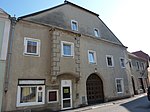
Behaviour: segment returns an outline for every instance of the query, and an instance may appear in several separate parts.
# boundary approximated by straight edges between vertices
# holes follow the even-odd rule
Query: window
[[[33,105],[44,104],[45,100],[44,101],[45,97],[45,86],[42,80],[38,81],[37,80],[33,81],[27,80],[22,80],[20,81],[19,82],[17,96],[17,107],[22,106],[29,106]]]
[[[144,63],[142,61],[141,66],[142,70],[144,70]]]
[[[61,46],[62,54],[61,52],[62,56],[74,56],[74,43],[63,41],[61,42]]]
[[[125,68],[125,59],[124,58],[120,58],[120,62],[121,68]]]
[[[48,94],[48,103],[53,103],[58,102],[58,90],[49,90],[47,96]]]
[[[137,70],[139,70],[139,62],[136,62]]]
[[[123,80],[122,78],[117,78],[116,81],[116,85],[117,93],[123,93],[124,89]]]
[[[25,36],[24,41],[24,47],[25,45],[24,50],[24,54],[27,55],[32,55],[39,56],[40,54],[40,40],[31,38],[26,38]]]
[[[100,37],[99,31],[96,27],[94,30],[94,33],[96,37]]]
[[[130,68],[132,68],[132,62],[130,60],[129,63]]]
[[[88,59],[90,64],[96,64],[96,52],[91,50],[89,50],[88,53]]]
[[[74,31],[78,31],[78,22],[74,20],[71,20],[71,29]]]
[[[113,56],[109,55],[106,56],[107,66],[110,67],[114,67]]]

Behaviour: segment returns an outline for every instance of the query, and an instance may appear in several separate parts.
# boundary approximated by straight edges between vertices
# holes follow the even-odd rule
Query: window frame
[[[137,71],[140,70],[140,65],[139,61],[136,61],[136,67]]]
[[[120,64],[121,68],[126,68],[125,65],[125,59],[121,57],[120,56]],[[124,60],[123,64],[124,62],[124,66],[122,66],[122,61],[121,60]]]
[[[98,28],[94,28],[94,33],[95,37],[100,37],[100,33]]]
[[[88,50],[88,60],[89,64],[97,64],[96,53],[96,51],[92,50]],[[93,53],[94,58],[93,56],[94,59],[94,62],[91,62],[89,56],[90,53]]]
[[[78,31],[78,22],[75,20],[71,20],[71,29],[74,31]],[[75,25],[76,27],[76,28],[75,30],[73,26]],[[75,24],[74,24],[74,23],[75,23]]]
[[[30,85],[18,85],[17,96],[17,104],[16,105],[17,107],[28,106],[38,105],[45,104],[45,85],[34,85],[30,84],[32,85],[28,84]],[[20,95],[21,91],[22,86],[23,87],[36,87],[36,102],[32,102],[20,103],[21,97],[21,93]],[[41,92],[42,92],[42,102],[38,102],[37,99],[38,101],[38,93]],[[44,89],[40,91],[41,90],[38,90],[38,87],[42,87]]]
[[[39,39],[32,38],[26,37],[24,37],[24,55],[27,56],[40,56],[40,47],[41,43]],[[36,53],[31,53],[27,52],[28,42],[29,41],[36,42],[37,44],[36,49]]]
[[[106,55],[106,59],[107,67],[114,67],[114,60],[112,55]],[[111,57],[112,65],[108,65],[108,58],[107,60],[108,56],[110,59]]]
[[[47,102],[50,103],[57,103],[59,101],[58,96],[58,90],[48,90],[47,93]],[[56,96],[57,100],[55,101],[49,101],[49,92],[53,92],[56,91],[57,98]]]
[[[65,41],[61,41],[61,56],[64,57],[74,57],[74,43]],[[72,46],[71,47],[71,55],[68,55],[64,54],[64,44]]]
[[[143,71],[145,69],[144,62],[141,62],[141,66],[140,66]]]
[[[124,93],[124,83],[123,78],[116,78],[115,81],[116,87],[116,91],[118,94],[123,93]],[[123,91],[119,91],[118,93],[118,85],[117,87],[118,83],[117,85],[117,80],[120,80],[122,82],[120,83],[121,89]]]

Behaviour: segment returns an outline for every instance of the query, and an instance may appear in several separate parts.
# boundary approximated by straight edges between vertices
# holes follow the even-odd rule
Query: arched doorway
[[[103,87],[103,83],[100,77],[96,74],[91,74],[88,78],[86,82],[87,97],[87,100],[89,105],[93,104],[102,103],[104,102],[104,98]]]

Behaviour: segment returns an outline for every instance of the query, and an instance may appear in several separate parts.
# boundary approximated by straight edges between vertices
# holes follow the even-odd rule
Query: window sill
[[[117,92],[117,94],[123,94],[123,92]]]
[[[89,62],[90,65],[97,65],[97,63],[95,62]]]
[[[50,101],[52,102],[47,102],[50,103],[58,103],[58,101]]]
[[[107,65],[108,68],[114,68],[114,66],[109,66]]]
[[[20,104],[22,103],[17,104],[17,107],[29,106],[40,105],[44,104],[44,102],[39,102],[41,103],[33,102],[35,103],[31,102],[33,103],[24,103]]]
[[[62,55],[62,57],[75,57],[72,55]]]
[[[40,57],[40,55],[39,54],[29,53],[24,53],[24,56],[31,56]]]

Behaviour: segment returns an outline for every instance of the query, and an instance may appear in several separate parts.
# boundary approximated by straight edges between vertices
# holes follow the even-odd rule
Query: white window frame
[[[32,86],[29,85],[25,86],[27,85],[22,86],[24,85],[19,86],[18,84],[17,98],[17,102],[16,106],[19,107],[26,106],[39,105],[46,103],[45,102],[45,85],[30,85]],[[36,88],[41,87],[42,87],[42,90],[41,91],[39,90],[37,88],[36,95],[36,102],[30,102],[24,103],[20,103],[20,99],[21,95],[20,96],[21,91],[21,87],[38,87]],[[38,96],[39,91],[40,92],[42,92],[43,96],[42,94],[42,102],[37,102]]]
[[[64,57],[74,57],[74,43],[65,41],[61,41],[61,56]],[[64,53],[64,49],[63,48],[64,44],[70,45],[71,47],[71,55],[65,55]]]
[[[125,59],[121,57],[120,58],[120,64],[121,68],[125,68]],[[122,60],[121,62],[122,58],[124,61],[124,66],[122,66]]]
[[[59,101],[58,98],[58,90],[48,90],[47,93],[47,102],[50,103],[57,103]],[[49,92],[54,92],[52,91],[56,91],[57,99],[56,101],[49,101]]]
[[[71,20],[71,29],[74,31],[78,31],[78,22],[74,20]],[[76,25],[76,29],[74,29],[73,24],[74,26],[74,22]]]
[[[41,43],[39,39],[30,38],[26,37],[24,37],[24,55],[31,56],[40,56],[40,45]],[[34,53],[28,53],[27,50],[27,45],[28,41],[38,42],[37,43],[36,51],[38,52]]]
[[[100,37],[100,33],[98,28],[94,28],[94,33],[95,37]]]
[[[88,50],[88,60],[89,64],[97,64],[96,53],[96,51],[90,50]],[[90,53],[93,53],[94,57],[92,58],[94,58],[94,62],[91,62],[89,56]]]
[[[112,55],[106,55],[106,59],[107,67],[114,67],[114,60]],[[113,65],[108,65],[108,62],[107,57],[111,58],[112,64]]]
[[[124,83],[123,78],[116,78],[115,80],[116,88],[117,93],[124,93]],[[121,87],[122,91],[120,92],[117,91],[118,90],[117,85],[117,80],[120,80],[121,82]]]

